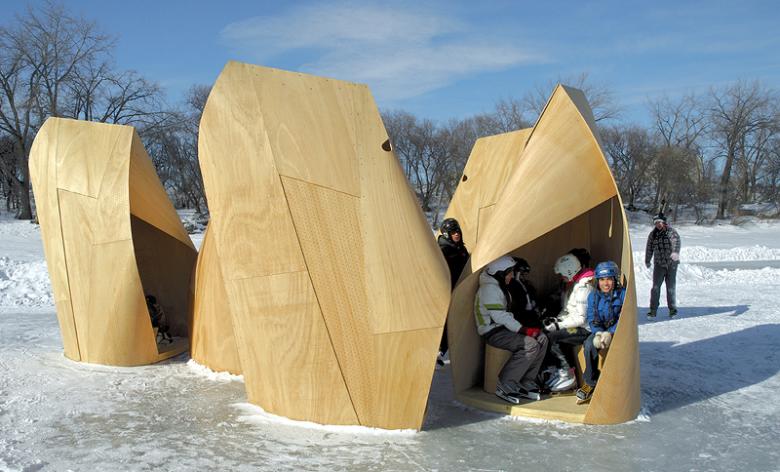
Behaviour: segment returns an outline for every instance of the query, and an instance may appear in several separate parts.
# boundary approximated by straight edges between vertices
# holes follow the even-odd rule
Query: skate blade
[[[497,392],[496,391],[496,396],[509,403],[514,404],[519,404],[520,402],[519,398],[509,395],[501,394]]]

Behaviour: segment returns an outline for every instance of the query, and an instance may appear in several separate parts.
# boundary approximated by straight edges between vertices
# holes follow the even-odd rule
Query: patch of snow
[[[7,257],[0,257],[0,306],[10,307],[15,306],[34,307],[53,306],[54,303],[50,281],[45,262],[41,260],[29,262],[11,260]]]
[[[195,360],[191,359],[186,364],[191,371],[197,375],[212,381],[225,382],[244,382],[244,378],[243,375],[235,375],[228,372],[216,372],[205,366],[198,363]]]
[[[345,425],[325,425],[307,421],[299,421],[276,415],[267,412],[259,406],[248,403],[238,403],[231,405],[235,408],[242,414],[237,419],[250,424],[259,425],[283,425],[306,429],[311,429],[343,434],[347,434],[377,436],[412,436],[420,433],[415,430],[389,430],[385,429],[361,426]]]

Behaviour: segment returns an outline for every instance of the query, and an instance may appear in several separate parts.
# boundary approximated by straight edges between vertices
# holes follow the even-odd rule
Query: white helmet
[[[486,270],[489,275],[494,276],[498,273],[514,267],[515,263],[514,258],[507,256],[503,256],[487,265]]]
[[[570,253],[567,253],[556,260],[554,267],[554,272],[563,277],[568,281],[572,281],[574,276],[581,270],[581,265],[577,257]]]

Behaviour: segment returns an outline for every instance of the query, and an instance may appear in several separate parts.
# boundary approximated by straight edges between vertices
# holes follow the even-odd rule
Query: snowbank
[[[689,263],[706,262],[756,261],[768,261],[780,260],[780,249],[776,248],[771,248],[761,245],[754,246],[727,248],[717,248],[698,246],[682,247],[681,254],[681,261]],[[644,250],[632,252],[634,259],[637,263],[644,264]],[[635,249],[638,245],[634,244]]]
[[[0,306],[20,306],[31,307],[54,306],[54,300],[45,261],[40,260],[32,262],[11,260],[7,257],[0,257]]]

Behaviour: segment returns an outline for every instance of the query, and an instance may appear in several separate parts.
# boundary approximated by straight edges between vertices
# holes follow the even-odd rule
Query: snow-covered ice
[[[375,429],[326,427],[281,419],[247,403],[241,378],[212,372],[182,356],[158,365],[134,368],[116,368],[71,362],[62,356],[62,347],[37,225],[0,218],[0,470],[352,470],[356,471],[457,470],[703,470],[780,470],[780,454],[775,447],[780,434],[780,355],[779,351],[780,223],[677,227],[683,240],[682,263],[678,276],[679,318],[669,320],[663,307],[656,321],[639,320],[643,412],[636,421],[616,426],[591,426],[508,418],[472,409],[454,401],[448,367],[436,370],[423,432],[387,432]],[[649,224],[632,228],[640,312],[647,310],[651,273],[643,264],[643,252]]]

